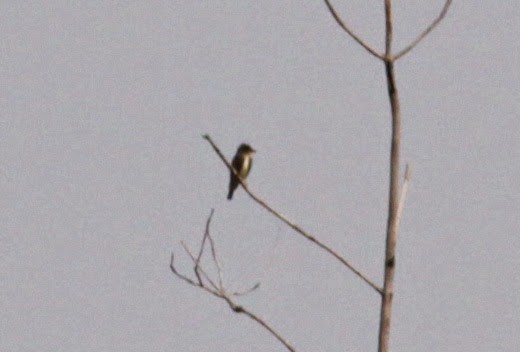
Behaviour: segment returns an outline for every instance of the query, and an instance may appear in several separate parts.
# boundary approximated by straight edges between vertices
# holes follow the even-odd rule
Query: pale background
[[[222,302],[177,280],[168,269],[170,251],[176,251],[179,269],[192,273],[179,241],[196,249],[211,207],[216,209],[212,228],[224,267],[228,286],[237,289],[261,282],[260,290],[239,301],[266,319],[301,351],[376,351],[380,297],[354,275],[279,222],[238,190],[232,202],[226,201],[228,172],[201,135],[208,132],[229,158],[244,140],[258,150],[249,180],[251,189],[327,244],[332,245],[377,283],[382,282],[388,180],[389,110],[382,65],[339,30],[322,1],[299,1],[1,1],[0,7],[0,351],[284,351],[282,346],[252,321],[231,312]],[[418,48],[396,64],[403,114],[403,161],[411,164],[413,175],[398,244],[396,291],[391,342],[394,351],[518,351],[520,347],[520,67],[520,1],[455,1],[445,21]],[[335,1],[339,12],[363,38],[380,50],[383,46],[383,1]],[[443,1],[395,1],[396,48],[402,48],[440,12]]]

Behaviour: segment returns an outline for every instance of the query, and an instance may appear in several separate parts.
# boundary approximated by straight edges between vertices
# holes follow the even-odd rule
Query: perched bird
[[[238,148],[236,153],[232,161],[232,166],[243,182],[249,173],[252,165],[252,154],[256,152],[250,145],[246,144],[241,144]],[[239,184],[238,178],[231,171],[229,187],[229,192],[227,198],[229,200],[231,200],[234,192],[237,188]]]

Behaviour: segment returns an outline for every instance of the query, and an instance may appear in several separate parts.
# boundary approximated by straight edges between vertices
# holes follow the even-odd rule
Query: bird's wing
[[[232,161],[232,166],[235,171],[239,174],[240,174],[241,168],[243,164],[244,160],[243,155],[239,153],[234,157],[234,158]]]

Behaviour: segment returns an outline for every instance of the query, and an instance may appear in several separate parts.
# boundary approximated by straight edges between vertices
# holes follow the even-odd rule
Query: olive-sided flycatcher
[[[232,161],[232,166],[237,173],[243,182],[249,173],[252,165],[252,154],[256,152],[250,145],[246,144],[241,144],[238,148],[236,153]],[[227,198],[229,200],[231,200],[234,192],[237,188],[239,184],[238,178],[231,171],[229,187],[229,192]]]

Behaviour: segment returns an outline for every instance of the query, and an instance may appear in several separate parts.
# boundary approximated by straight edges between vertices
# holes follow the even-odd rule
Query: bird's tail
[[[233,175],[231,175],[230,179],[228,196],[227,197],[228,200],[231,200],[234,192],[237,188],[238,186],[238,182],[237,178]]]

